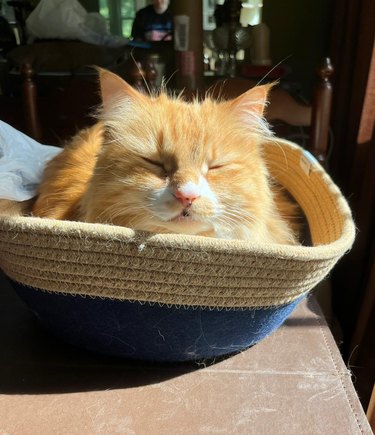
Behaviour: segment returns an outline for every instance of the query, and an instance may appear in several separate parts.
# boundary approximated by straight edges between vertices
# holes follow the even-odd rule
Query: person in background
[[[134,40],[147,41],[172,41],[173,25],[173,18],[169,8],[169,0],[153,0],[153,4],[139,10],[136,14],[132,29],[132,36]]]

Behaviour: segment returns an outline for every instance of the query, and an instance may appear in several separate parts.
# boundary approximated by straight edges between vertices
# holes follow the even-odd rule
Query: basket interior
[[[278,181],[294,198],[302,209],[307,219],[313,246],[329,244],[340,238],[343,233],[345,223],[350,216],[350,211],[338,188],[334,184],[315,159],[310,153],[294,146],[290,143],[288,147],[282,147],[272,144],[265,148],[265,152],[270,172]]]

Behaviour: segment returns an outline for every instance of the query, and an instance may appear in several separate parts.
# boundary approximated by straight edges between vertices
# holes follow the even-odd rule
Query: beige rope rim
[[[0,266],[11,279],[31,287],[51,292],[173,305],[227,308],[267,307],[289,303],[304,295],[326,276],[338,260],[352,245],[355,232],[350,210],[339,190],[322,168],[309,154],[290,142],[279,140],[266,146],[265,154],[270,170],[295,198],[305,212],[310,228],[313,246],[263,245],[237,240],[225,240],[195,236],[168,234],[153,234],[136,232],[131,229],[107,225],[62,221],[23,216],[29,209],[29,203],[17,203],[4,200],[0,201]]]

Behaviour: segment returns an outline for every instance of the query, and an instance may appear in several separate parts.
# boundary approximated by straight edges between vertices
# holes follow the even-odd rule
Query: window
[[[130,37],[132,26],[136,11],[146,5],[146,0],[99,0],[100,13],[108,22],[108,26],[112,34],[126,37]]]

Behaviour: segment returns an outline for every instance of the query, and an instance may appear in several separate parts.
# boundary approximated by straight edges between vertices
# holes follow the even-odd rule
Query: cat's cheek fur
[[[210,185],[205,176],[200,176],[199,183],[199,188],[202,196],[206,197],[212,204],[213,208],[218,211],[219,205],[219,201],[217,195],[214,191],[214,190]]]
[[[164,187],[159,189],[154,189],[150,196],[150,210],[154,213],[156,217],[163,221],[169,221],[173,217],[182,211],[181,205],[176,201],[169,186]]]

